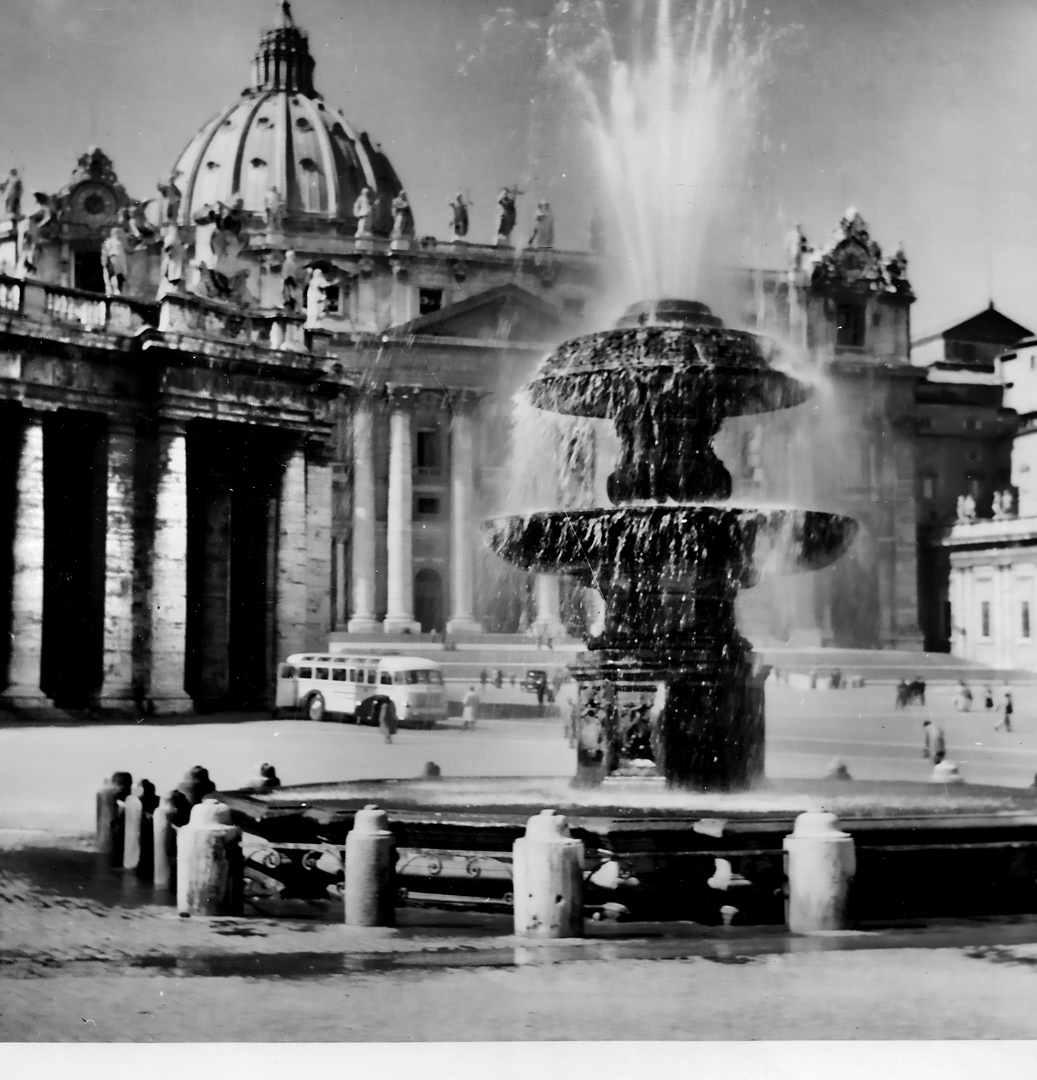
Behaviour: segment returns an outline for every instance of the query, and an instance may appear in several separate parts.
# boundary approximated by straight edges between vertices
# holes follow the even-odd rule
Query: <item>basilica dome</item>
[[[355,225],[354,202],[365,185],[378,195],[374,231],[388,234],[392,224],[390,202],[402,187],[389,160],[364,132],[358,133],[338,111],[326,105],[313,84],[314,61],[309,51],[307,35],[294,24],[288,3],[284,3],[281,27],[264,32],[253,65],[252,84],[239,99],[208,122],[193,138],[175,164],[175,182],[183,197],[178,220],[187,225],[206,205],[242,198],[246,211],[260,215],[279,197],[286,223],[295,229],[334,223],[348,231]]]

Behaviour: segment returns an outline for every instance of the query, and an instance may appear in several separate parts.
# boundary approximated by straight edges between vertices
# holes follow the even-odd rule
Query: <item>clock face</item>
[[[109,223],[117,212],[118,204],[114,192],[104,185],[92,182],[81,184],[73,193],[71,199],[72,214],[78,222],[90,226],[98,227]]]

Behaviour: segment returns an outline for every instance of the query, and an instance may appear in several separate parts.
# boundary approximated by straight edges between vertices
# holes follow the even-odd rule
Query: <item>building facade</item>
[[[577,596],[551,576],[532,580],[498,562],[478,544],[477,522],[510,494],[506,462],[513,396],[551,345],[591,325],[609,272],[607,255],[554,248],[549,209],[542,206],[531,242],[516,246],[510,192],[502,190],[496,219],[471,230],[464,198],[454,199],[452,236],[419,236],[402,182],[381,149],[320,97],[306,35],[287,15],[259,41],[249,89],[194,134],[151,207],[130,197],[101,149],[89,148],[62,189],[24,210],[10,196],[0,230],[0,641],[2,707],[153,708],[157,713],[265,705],[278,659],[294,651],[324,646],[329,634],[514,631],[527,623],[557,635],[574,607],[593,623],[595,598]],[[862,522],[851,555],[826,572],[771,581],[746,594],[744,620],[749,637],[904,648],[917,645],[914,387],[923,374],[908,364],[910,289],[902,256],[884,261],[860,216],[850,212],[828,244],[814,252],[798,241],[787,272],[738,277],[742,322],[785,340],[822,404],[732,425],[719,439],[740,494],[847,512]],[[608,468],[606,442],[590,440],[584,448],[599,492]]]

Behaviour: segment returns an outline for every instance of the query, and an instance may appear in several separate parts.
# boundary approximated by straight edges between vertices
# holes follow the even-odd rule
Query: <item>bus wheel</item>
[[[325,702],[323,696],[319,693],[315,693],[308,699],[307,706],[307,716],[312,721],[321,721],[325,719],[326,713]]]

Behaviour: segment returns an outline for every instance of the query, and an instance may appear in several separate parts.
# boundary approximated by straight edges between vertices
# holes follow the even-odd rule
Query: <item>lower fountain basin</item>
[[[588,583],[603,569],[627,574],[649,567],[659,574],[728,574],[745,585],[753,584],[762,571],[779,574],[824,568],[845,552],[857,533],[857,522],[838,513],[790,508],[751,508],[728,504],[663,504],[651,503],[566,511],[556,510],[496,517],[483,523],[484,540],[495,553],[524,569],[566,574]]]

